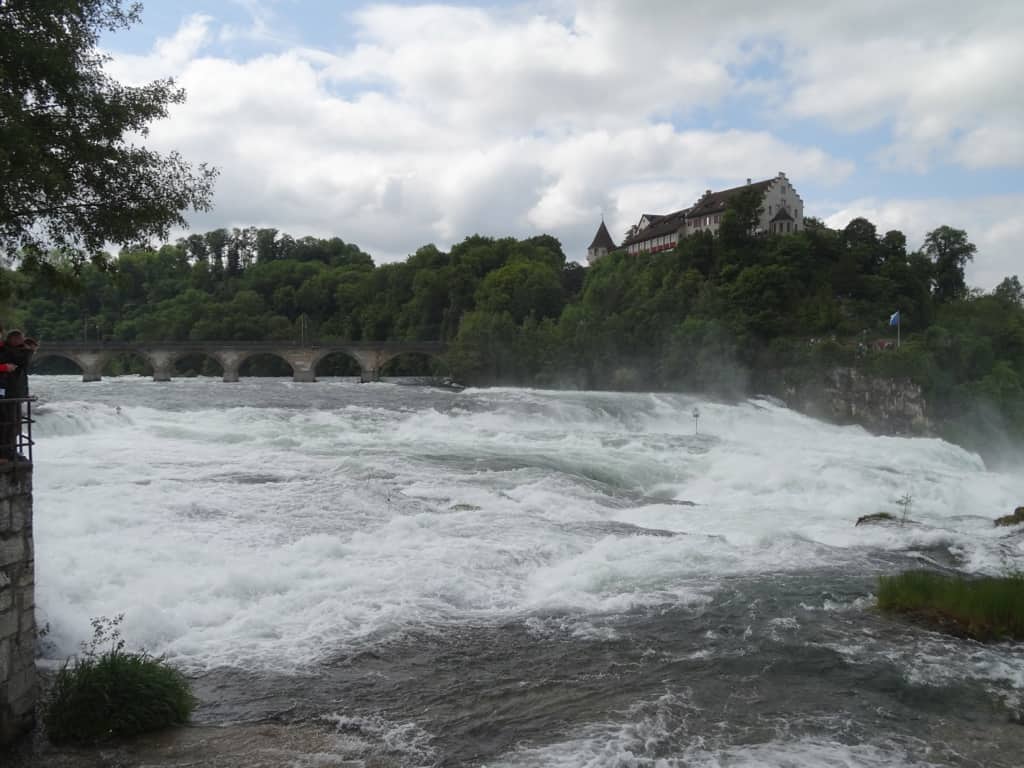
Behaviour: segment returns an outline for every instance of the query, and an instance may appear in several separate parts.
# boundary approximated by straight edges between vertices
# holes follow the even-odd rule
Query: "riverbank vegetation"
[[[930,416],[948,437],[977,448],[1001,446],[1006,435],[1024,436],[1024,287],[1010,276],[991,292],[969,290],[963,272],[976,251],[966,232],[943,225],[914,250],[900,231],[880,232],[862,217],[837,230],[808,218],[805,231],[787,235],[751,236],[742,222],[750,218],[749,201],[739,200],[726,214],[720,235],[689,235],[672,251],[634,257],[617,251],[588,268],[567,259],[558,240],[546,235],[522,239],[470,236],[447,251],[426,244],[402,262],[375,265],[369,253],[338,238],[293,237],[268,228],[222,229],[189,235],[159,247],[121,251],[113,270],[85,264],[79,271],[77,294],[70,297],[26,266],[4,276],[14,295],[6,319],[45,341],[73,339],[166,340],[442,340],[449,343],[447,365],[465,383],[628,389],[670,389],[739,396],[755,392],[780,394],[793,385],[821,380],[824,371],[850,366],[872,376],[910,379],[924,389]],[[897,350],[889,317],[900,311],[903,343]]]
[[[55,677],[45,703],[43,719],[47,736],[54,743],[92,744],[131,736],[187,722],[196,702],[185,677],[162,659],[143,652],[127,652],[117,630],[120,617],[112,619],[93,619],[94,636],[81,655],[64,666]]]
[[[1024,575],[1016,574],[1004,577],[967,578],[929,571],[912,571],[893,576],[882,576],[879,581],[877,603],[880,610],[905,615],[939,629],[983,641],[1006,640],[1024,640]]]

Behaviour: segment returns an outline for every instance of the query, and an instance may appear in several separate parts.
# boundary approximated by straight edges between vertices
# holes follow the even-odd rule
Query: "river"
[[[124,613],[122,632],[129,645],[164,655],[190,675],[200,700],[196,723],[242,727],[265,722],[318,737],[288,747],[286,765],[673,768],[677,766],[1020,766],[1024,747],[1024,645],[984,645],[949,637],[876,614],[872,595],[878,575],[923,565],[995,574],[1022,565],[1024,538],[991,522],[1024,502],[1024,474],[989,472],[978,457],[940,440],[883,437],[806,418],[764,399],[724,405],[681,395],[561,392],[506,389],[447,391],[389,383],[179,380],[164,384],[128,376],[84,385],[76,377],[35,377],[32,385],[42,401],[36,427],[35,515],[38,619],[49,627],[44,664],[54,665],[91,635],[90,618]],[[900,511],[895,500],[911,495],[910,525],[854,526],[859,515]]]

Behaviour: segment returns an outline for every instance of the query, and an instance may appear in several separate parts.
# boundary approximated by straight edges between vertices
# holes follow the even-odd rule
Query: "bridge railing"
[[[28,397],[0,398],[0,461],[7,462],[26,461],[32,463],[34,441],[32,433],[33,418],[32,413],[32,403],[38,399],[32,395]]]
[[[187,349],[228,348],[246,350],[271,350],[285,348],[329,348],[340,347],[376,349],[407,349],[419,347],[425,349],[441,349],[447,345],[442,341],[403,341],[397,340],[375,341],[313,340],[301,342],[289,340],[263,341],[206,340],[188,341],[125,341],[108,339],[92,341],[73,340],[65,341],[46,340],[45,348],[57,348],[71,350],[87,350],[108,349],[112,350],[154,347],[173,350]]]

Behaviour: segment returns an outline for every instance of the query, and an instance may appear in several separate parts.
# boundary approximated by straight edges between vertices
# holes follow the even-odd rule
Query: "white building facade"
[[[673,249],[681,238],[700,232],[717,233],[732,198],[738,194],[753,189],[761,192],[759,221],[755,231],[759,234],[789,234],[803,230],[803,201],[783,171],[775,178],[754,182],[749,180],[742,186],[719,191],[707,190],[693,206],[666,215],[644,214],[621,246],[631,254],[650,253]]]

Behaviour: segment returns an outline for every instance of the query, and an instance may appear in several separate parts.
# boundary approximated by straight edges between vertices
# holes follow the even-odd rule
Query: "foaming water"
[[[1022,503],[1024,478],[987,471],[978,457],[939,440],[874,437],[857,428],[825,425],[760,399],[731,406],[672,395],[546,392],[507,389],[448,391],[334,380],[308,385],[279,380],[151,382],[134,376],[85,385],[71,377],[35,377],[34,388],[44,401],[36,428],[37,604],[54,659],[74,652],[90,632],[90,617],[123,613],[128,642],[167,656],[197,677],[209,721],[266,717],[329,718],[353,760],[401,726],[400,764],[626,765],[959,765],[956,744],[930,754],[918,740],[932,729],[882,720],[870,713],[889,704],[883,691],[838,720],[826,696],[880,677],[891,680],[901,699],[925,686],[950,695],[940,717],[955,721],[953,699],[987,702],[993,722],[1005,722],[1024,690],[1024,659],[1016,647],[981,647],[886,623],[869,610],[876,575],[922,561],[991,574],[1021,566],[1024,538],[994,527],[991,519]],[[807,654],[824,659],[809,675],[802,720],[790,721],[751,699],[719,712],[705,700],[724,680],[756,697],[789,697],[801,678],[775,672]],[[889,510],[907,493],[913,498],[909,525],[854,527],[859,516]],[[745,711],[772,725],[747,731]],[[694,434],[692,408],[701,408],[700,434]],[[492,703],[494,690],[516,706]]]

